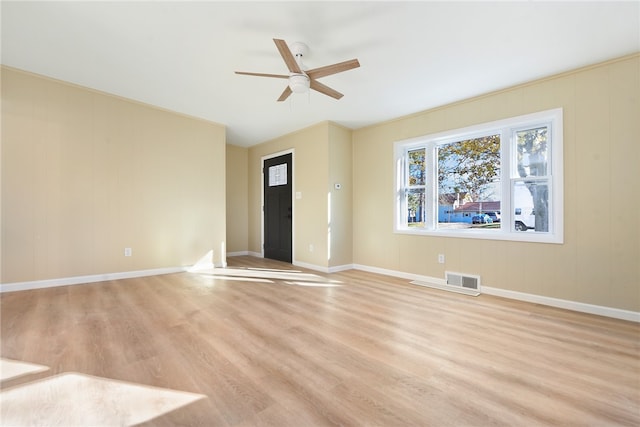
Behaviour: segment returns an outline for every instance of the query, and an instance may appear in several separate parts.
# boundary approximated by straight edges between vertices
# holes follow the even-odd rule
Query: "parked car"
[[[524,208],[515,208],[515,222],[514,227],[516,231],[526,231],[530,229],[535,229],[535,210],[531,207]]]
[[[501,217],[499,212],[487,212],[486,214],[491,218],[494,223],[499,222],[501,221]]]
[[[485,214],[480,214],[472,217],[472,224],[489,224],[493,223],[493,221],[489,215]]]

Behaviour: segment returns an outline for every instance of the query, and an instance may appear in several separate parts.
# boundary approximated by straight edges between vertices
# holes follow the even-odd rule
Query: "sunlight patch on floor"
[[[267,279],[276,280],[282,280],[285,284],[292,285],[312,287],[339,287],[342,282],[334,280],[329,280],[326,278],[318,275],[292,270],[277,270],[246,268],[216,268],[197,272],[195,273],[209,277],[218,278],[229,280],[233,277],[248,281],[263,281]]]
[[[201,258],[191,267],[186,271],[191,272],[195,272],[209,270],[214,268],[213,259],[213,250],[211,250]]]
[[[75,373],[67,373],[0,391],[0,411],[2,415],[2,425],[85,426],[89,425],[112,426],[129,426],[145,422],[206,397],[203,395],[129,383]]]
[[[0,381],[3,381],[16,378],[27,375],[45,371],[49,369],[48,367],[40,365],[19,361],[1,358],[0,359]]]
[[[273,281],[268,279],[254,278],[235,276],[219,274],[210,274],[212,273],[205,274],[199,273],[200,275],[217,279],[221,280],[244,281],[254,282],[267,283],[273,283]]]
[[[251,267],[247,267],[243,269],[245,269],[255,271],[275,272],[294,273],[301,273],[301,271],[299,270],[291,270],[279,269],[263,268]]]
[[[340,287],[341,285],[337,283],[319,282],[310,282],[290,281],[285,281],[284,283],[288,285],[300,286],[307,287]]]

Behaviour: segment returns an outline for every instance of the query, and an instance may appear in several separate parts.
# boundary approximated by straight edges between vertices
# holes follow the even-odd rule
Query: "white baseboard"
[[[313,264],[302,262],[296,261],[292,261],[294,266],[302,267],[308,269],[325,273],[334,273],[348,270],[353,269],[353,265],[351,264],[339,266],[328,267],[320,266]]]
[[[293,260],[292,265],[305,268],[308,269],[325,273],[329,273],[329,269],[326,267],[320,266],[313,264],[297,261]]]
[[[531,294],[497,288],[482,286],[482,292],[486,294],[539,304],[597,315],[636,322],[640,322],[640,312],[636,312],[632,311],[578,302]]]
[[[328,269],[328,273],[335,273],[349,270],[354,269],[354,268],[353,264],[349,264],[345,265],[329,267]]]
[[[484,294],[497,296],[544,305],[597,315],[640,323],[640,312],[626,310],[560,299],[508,290],[490,287],[483,285],[480,291]],[[443,279],[425,276],[357,264],[354,264],[352,268],[364,271],[396,277],[416,281],[420,281],[440,284],[445,283]]]
[[[244,256],[248,256],[252,254],[248,251],[240,251],[236,252],[233,252],[227,253],[227,257]],[[251,255],[254,256],[256,255]]]
[[[444,282],[444,279],[435,278],[433,277],[409,273],[404,272],[400,271],[380,268],[357,264],[353,264],[353,268],[359,270],[385,275],[391,276],[414,281],[415,280],[435,283],[439,283]]]
[[[0,284],[0,293],[63,286],[92,283],[106,281],[140,277],[167,274],[182,272],[187,271],[188,267],[171,267],[169,268],[164,268],[123,272],[81,276],[53,279],[31,281],[7,283]]]

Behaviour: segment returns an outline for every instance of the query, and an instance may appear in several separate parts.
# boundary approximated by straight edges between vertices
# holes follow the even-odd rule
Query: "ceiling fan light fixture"
[[[309,77],[303,74],[294,74],[289,77],[289,86],[293,93],[306,93],[309,89],[310,83]]]

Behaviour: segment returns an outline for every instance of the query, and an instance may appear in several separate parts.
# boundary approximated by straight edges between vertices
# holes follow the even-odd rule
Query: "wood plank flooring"
[[[405,280],[354,270],[333,274],[321,274],[278,262],[249,257],[230,257],[229,269],[200,274],[184,273],[1,294],[1,357],[46,366],[49,370],[2,381],[2,395],[71,372],[133,384],[203,395],[200,399],[137,425],[237,426],[640,426],[640,324],[482,295],[473,297],[411,285]],[[46,411],[55,411],[58,389],[52,387],[47,405],[31,408],[21,415],[25,424],[47,419]],[[12,412],[9,399],[0,403],[3,415]],[[81,392],[76,401],[79,408],[84,398]]]

